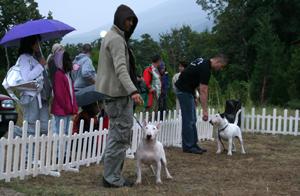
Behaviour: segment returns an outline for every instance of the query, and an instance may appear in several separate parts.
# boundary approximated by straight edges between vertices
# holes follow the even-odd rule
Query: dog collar
[[[228,124],[223,128],[218,130],[218,132],[221,132],[225,130],[228,126]]]

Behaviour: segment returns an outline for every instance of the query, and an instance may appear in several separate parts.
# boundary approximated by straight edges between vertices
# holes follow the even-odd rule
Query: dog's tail
[[[240,109],[239,109],[235,116],[235,119],[234,124],[237,125],[239,117],[239,113],[240,114],[242,110]]]

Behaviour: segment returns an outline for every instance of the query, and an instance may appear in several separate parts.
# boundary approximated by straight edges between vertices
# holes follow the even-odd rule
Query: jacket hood
[[[131,36],[133,33],[137,25],[138,21],[138,19],[133,10],[129,7],[125,5],[121,4],[117,9],[114,16],[114,25],[115,25],[124,32],[126,41],[128,41]],[[133,25],[128,33],[124,31],[125,20],[130,17],[133,17]]]
[[[83,53],[81,53],[77,55],[74,59],[75,62],[77,62],[81,60],[82,59],[87,58],[87,55]]]

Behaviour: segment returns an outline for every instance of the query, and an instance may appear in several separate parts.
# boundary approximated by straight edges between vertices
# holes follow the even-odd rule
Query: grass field
[[[23,181],[16,179],[9,183],[0,182],[0,195],[90,195],[227,195],[231,196],[238,195],[300,195],[300,137],[290,136],[277,136],[257,134],[244,134],[246,155],[241,155],[239,145],[237,145],[237,151],[231,158],[225,154],[215,155],[216,143],[211,141],[202,142],[202,146],[208,149],[208,153],[201,155],[197,155],[182,153],[181,149],[177,148],[166,148],[168,163],[168,167],[174,179],[168,181],[163,170],[162,175],[163,185],[155,185],[155,179],[150,169],[144,166],[142,175],[143,179],[142,185],[136,186],[130,188],[108,189],[103,187],[101,182],[103,165],[93,165],[89,167],[81,167],[79,173],[63,172],[61,177],[42,176],[34,177],[28,177]],[[132,180],[136,179],[135,170],[135,160],[127,160],[124,169],[124,176]]]

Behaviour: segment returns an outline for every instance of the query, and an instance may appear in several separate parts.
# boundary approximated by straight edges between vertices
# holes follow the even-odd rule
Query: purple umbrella
[[[66,34],[76,29],[64,23],[57,20],[45,19],[38,19],[40,20],[35,20],[29,21],[25,23],[13,26],[4,36],[1,40],[0,44],[6,46],[18,46],[21,38],[22,38],[33,35],[39,34],[41,37],[41,41],[49,40],[62,37]]]

